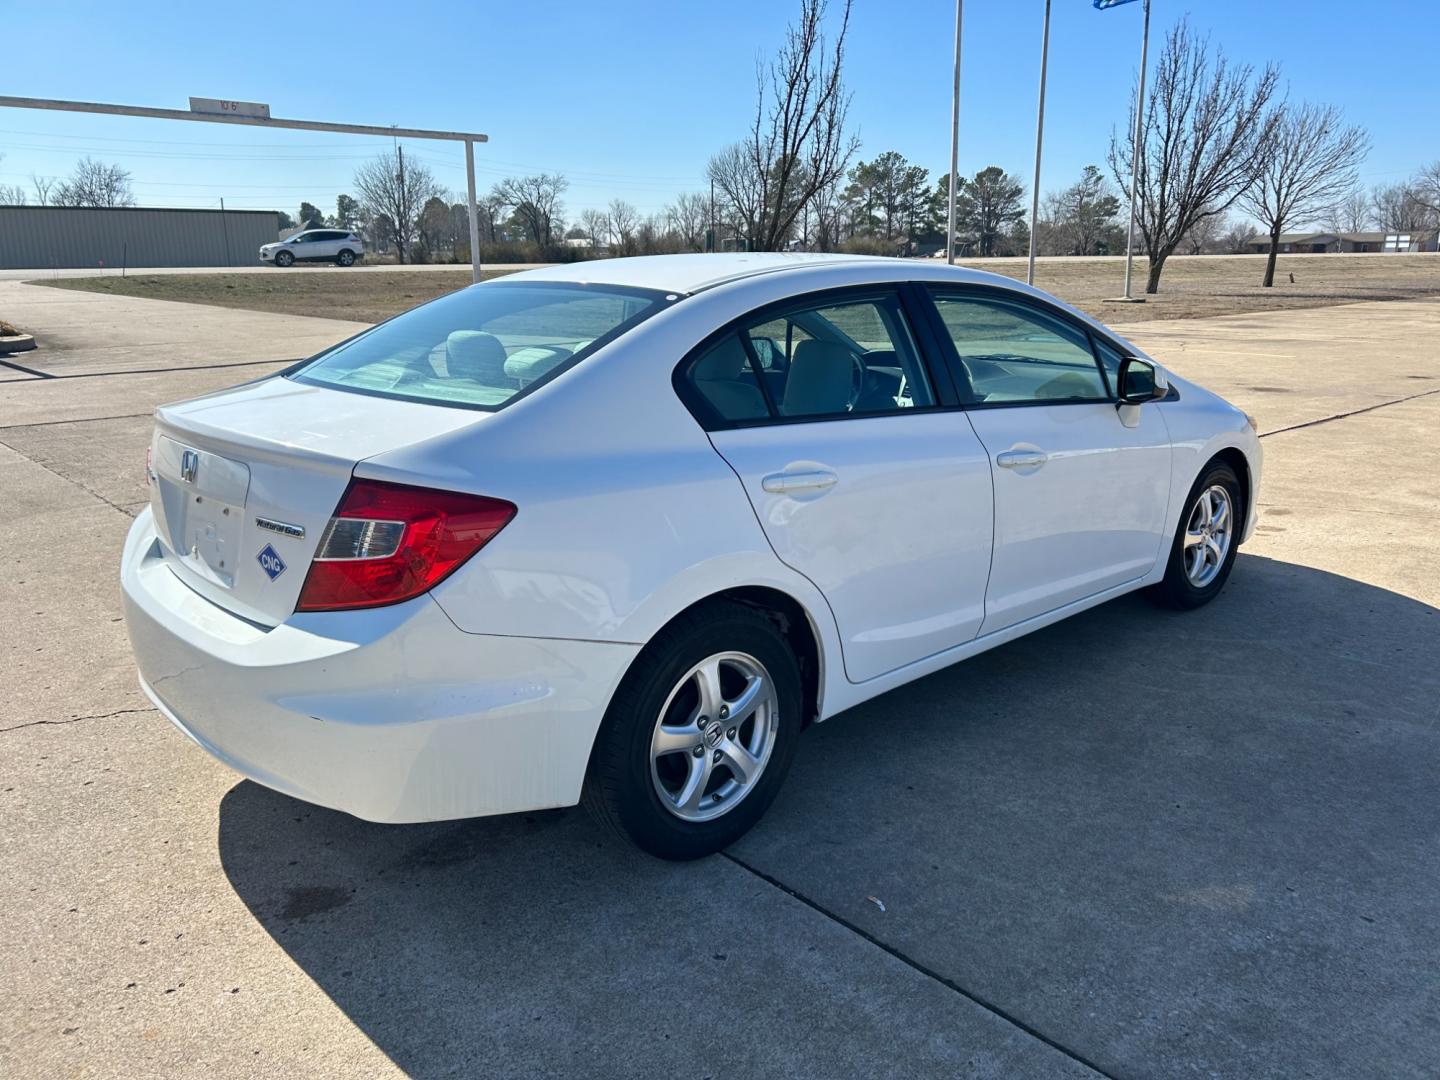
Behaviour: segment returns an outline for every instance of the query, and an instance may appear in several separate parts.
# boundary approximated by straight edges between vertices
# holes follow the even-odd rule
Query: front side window
[[[296,381],[381,396],[495,410],[544,378],[573,364],[655,312],[664,302],[664,293],[611,286],[498,282],[464,289],[403,314],[330,351],[291,376]]]
[[[937,294],[932,298],[955,349],[975,402],[983,404],[1043,403],[1108,400],[1109,393],[1091,348],[1088,335],[1065,322],[1027,304],[1001,299]]]
[[[702,400],[710,422],[728,423],[768,419],[835,417],[869,415],[934,404],[934,397],[896,295],[888,295],[824,303],[753,321],[725,334],[692,361],[685,373],[694,397]]]

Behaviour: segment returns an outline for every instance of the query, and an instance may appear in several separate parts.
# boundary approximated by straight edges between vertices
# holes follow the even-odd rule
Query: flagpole
[[[961,66],[961,37],[963,0],[956,0],[953,92],[952,97],[952,125],[951,152],[948,201],[948,219],[946,243],[947,249],[947,263],[953,266],[955,242],[957,208],[958,134]]]
[[[1142,43],[1134,129],[1134,139],[1132,153],[1132,174],[1130,188],[1130,206],[1127,236],[1126,266],[1123,299],[1132,302],[1132,275],[1137,199],[1137,182],[1142,160],[1144,124],[1144,99],[1148,46],[1148,34],[1150,19],[1150,0],[1143,0],[1143,20]]]
[[[1027,278],[1027,284],[1034,286],[1034,281],[1038,226],[1038,207],[1040,195],[1040,179],[1048,54],[1048,40],[1050,24],[1051,0],[1045,0],[1037,115],[1035,161],[1032,193]]]

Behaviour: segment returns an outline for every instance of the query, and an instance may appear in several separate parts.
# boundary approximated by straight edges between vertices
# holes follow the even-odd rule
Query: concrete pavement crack
[[[0,440],[0,445],[15,452],[26,460],[68,483],[74,485],[128,518],[133,519],[136,515],[95,490],[42,462],[35,459],[13,444]]]
[[[1107,1080],[1119,1080],[1115,1076],[1084,1056],[1038,1030],[994,1003],[908,956],[903,952],[802,893],[727,851],[720,851],[720,855],[737,866],[860,937],[923,976],[936,982],[993,1015]]]
[[[144,708],[129,708],[117,710],[108,713],[79,716],[60,720],[46,719],[36,720],[0,729],[0,734],[16,731],[37,726],[60,726],[88,720],[101,720],[123,715],[155,711],[152,706]]]
[[[1396,399],[1321,418],[1292,425],[1260,434],[1258,438],[1267,438],[1273,435],[1303,429],[1370,412],[1390,406],[1408,402],[1440,393],[1439,388]]]

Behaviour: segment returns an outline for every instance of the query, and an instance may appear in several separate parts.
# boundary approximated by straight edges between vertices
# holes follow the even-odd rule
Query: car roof
[[[933,261],[837,254],[798,252],[784,253],[754,252],[659,255],[596,260],[556,265],[517,274],[512,279],[544,280],[628,286],[688,294],[737,280],[759,275],[845,265],[889,270],[883,276],[890,279],[896,266],[910,267],[917,278],[935,278]],[[995,281],[995,274],[947,266],[950,275],[980,282]]]

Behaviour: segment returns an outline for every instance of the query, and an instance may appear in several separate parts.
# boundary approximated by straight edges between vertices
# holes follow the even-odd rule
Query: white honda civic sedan
[[[412,823],[586,803],[646,850],[668,858],[697,857],[733,842],[762,816],[785,778],[802,729],[890,689],[1136,588],[1183,609],[1214,598],[1254,523],[1261,457],[1253,421],[1214,394],[1174,376],[1098,323],[1041,292],[990,274],[898,259],[752,254],[619,259],[532,271],[465,289],[396,317],[278,375],[158,410],[149,463],[151,505],[133,524],[122,558],[126,618],[144,690],[166,716],[221,762],[278,791],[375,821]]]

